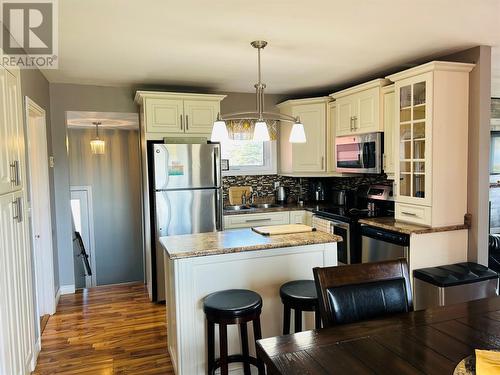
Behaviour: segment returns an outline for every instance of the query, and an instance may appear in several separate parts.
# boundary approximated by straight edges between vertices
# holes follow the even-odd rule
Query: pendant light
[[[99,137],[99,128],[98,128],[101,123],[99,122],[92,122],[94,123],[92,124],[96,126],[96,137],[91,140],[90,143],[92,154],[97,155],[101,155],[105,154],[105,141],[101,140]]]
[[[226,126],[225,121],[224,121],[220,119],[220,115],[219,114],[217,119],[214,123],[211,135],[211,141],[216,142],[221,142],[221,143],[229,139],[228,131]]]
[[[279,121],[294,123],[290,135],[289,142],[294,143],[302,143],[306,142],[306,138],[303,124],[301,123],[300,118],[287,115],[281,113],[267,112],[264,109],[264,90],[267,86],[261,80],[261,50],[267,46],[267,41],[253,41],[250,45],[258,50],[258,82],[254,86],[256,90],[256,100],[257,106],[256,111],[239,112],[222,115],[218,114],[217,119],[214,123],[213,127],[211,140],[220,142],[228,139],[228,134],[225,121],[240,121],[244,120],[252,122],[255,122],[253,138],[254,141],[269,141],[270,137],[267,124]]]

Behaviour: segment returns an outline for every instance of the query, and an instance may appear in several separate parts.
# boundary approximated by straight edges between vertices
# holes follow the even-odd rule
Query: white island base
[[[282,335],[283,309],[279,294],[279,288],[285,282],[301,279],[313,279],[312,268],[320,266],[332,266],[337,264],[337,242],[327,243],[239,252],[234,253],[171,259],[167,253],[165,257],[167,304],[168,347],[176,375],[205,375],[207,370],[206,359],[206,321],[202,305],[204,297],[213,292],[228,289],[250,289],[260,294],[263,300],[261,320],[263,338]],[[228,344],[229,354],[240,353],[241,349],[238,326],[228,326]],[[304,330],[314,328],[313,313],[305,313]],[[248,323],[251,356],[255,355],[252,325]],[[243,374],[241,364],[230,364],[230,374]],[[218,327],[216,324],[216,348],[219,347],[218,336]],[[257,373],[254,367],[251,373]]]

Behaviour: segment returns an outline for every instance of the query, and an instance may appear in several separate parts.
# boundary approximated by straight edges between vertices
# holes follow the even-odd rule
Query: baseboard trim
[[[35,370],[37,362],[38,356],[41,350],[41,337],[39,337],[36,342],[34,348],[34,352],[31,358],[30,371],[31,372],[33,372]]]
[[[60,295],[73,294],[75,293],[75,285],[61,285],[59,289],[59,291]]]

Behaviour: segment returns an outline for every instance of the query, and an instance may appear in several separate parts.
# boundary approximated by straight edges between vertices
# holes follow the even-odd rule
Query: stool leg
[[[207,362],[208,367],[207,368],[207,372],[209,375],[213,375],[215,372],[215,337],[214,339],[215,333],[215,324],[212,322],[208,321],[207,324],[207,347],[208,351],[207,356]]]
[[[302,331],[302,310],[296,309],[294,310],[295,316],[294,324],[295,326],[295,333],[297,333]]]
[[[220,366],[221,372],[220,370],[221,375],[228,375],[228,356],[227,331],[227,327],[224,323],[219,325],[220,347]]]
[[[256,347],[256,341],[261,339],[262,337],[260,319],[258,316],[253,322],[253,329],[254,333],[255,345]],[[265,375],[265,371],[263,362],[262,361],[258,359],[258,375]]]
[[[290,332],[290,323],[291,309],[285,302],[284,304],[283,323],[283,335],[289,334]]]
[[[248,341],[247,324],[245,323],[241,323],[239,324],[240,328],[240,332],[242,348],[242,352],[244,359],[244,375],[251,375],[249,359],[249,348]]]
[[[320,307],[316,306],[314,314],[315,314],[315,327],[316,329],[320,329],[321,327],[321,317],[320,313],[319,308]]]

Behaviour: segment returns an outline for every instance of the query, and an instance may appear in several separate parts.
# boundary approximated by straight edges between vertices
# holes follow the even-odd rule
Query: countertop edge
[[[402,222],[398,222],[394,221],[394,224],[390,224],[378,222],[377,218],[373,219],[368,219],[360,219],[358,223],[379,228],[389,230],[396,232],[410,235],[413,234],[424,234],[435,233],[460,230],[469,229],[469,226],[465,224],[457,225],[453,225],[438,227],[427,227],[421,226],[421,228],[402,228],[394,226],[398,224],[419,227],[419,224],[414,224]]]
[[[208,249],[201,249],[197,250],[196,247],[192,250],[179,253],[170,253],[160,237],[160,243],[169,259],[173,260],[202,257],[214,255],[235,254],[233,253],[248,252],[284,248],[326,244],[342,242],[342,237],[336,235],[330,234],[331,238],[331,241],[319,240],[318,241],[312,240],[308,240],[301,244],[297,244],[296,242],[284,243],[268,243],[244,246],[220,248],[216,247]]]

